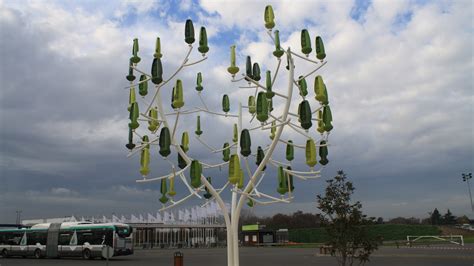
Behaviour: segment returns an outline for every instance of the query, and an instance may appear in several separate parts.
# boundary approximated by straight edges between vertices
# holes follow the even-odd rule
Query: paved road
[[[387,266],[474,266],[474,245],[461,249],[450,249],[454,246],[445,247],[417,248],[407,248],[383,247],[373,255],[371,262],[366,265],[373,266],[379,265]],[[246,266],[289,266],[296,265],[300,266],[321,265],[328,266],[337,265],[334,258],[322,255],[318,255],[314,248],[241,248],[241,265]],[[173,265],[173,253],[178,250],[157,250],[136,250],[135,255],[113,258],[109,263],[110,266],[161,266]],[[222,248],[215,249],[185,249],[181,251],[184,253],[184,265],[189,266],[222,266],[226,265],[226,250]],[[19,258],[10,258],[6,259],[0,259],[0,266],[16,266],[20,265],[25,266],[34,265],[51,266],[57,265],[72,266],[78,265],[97,266],[105,266],[107,262],[98,259],[94,260],[71,259],[44,259],[38,260],[30,258],[25,259]]]

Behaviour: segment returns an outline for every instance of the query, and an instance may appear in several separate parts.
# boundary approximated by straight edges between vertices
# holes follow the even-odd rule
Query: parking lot
[[[402,266],[474,266],[474,245],[470,244],[463,247],[453,246],[455,245],[432,247],[417,247],[411,248],[405,247],[398,249],[394,247],[383,247],[372,256],[371,262],[365,265]],[[320,255],[315,248],[275,248],[241,248],[241,265],[272,266],[305,265],[337,265],[335,258],[325,255]],[[151,250],[136,250],[134,255],[114,258],[109,261],[109,265],[123,266],[127,265],[134,266],[159,266],[173,265],[173,253],[179,250],[167,249],[155,249]],[[222,248],[213,249],[183,249],[184,259],[184,266],[226,266],[226,249]],[[103,266],[108,263],[104,260],[84,260],[77,258],[57,259],[9,258],[0,260],[0,266],[33,265],[60,265],[71,266],[78,265]]]

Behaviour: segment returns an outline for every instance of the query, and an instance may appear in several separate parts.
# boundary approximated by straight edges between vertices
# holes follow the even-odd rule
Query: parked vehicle
[[[133,254],[133,236],[132,229],[128,224],[114,223],[95,224],[88,222],[74,222],[72,223],[48,223],[35,225],[30,228],[12,229],[0,229],[0,256],[4,257],[15,256],[23,256],[21,257],[34,256],[35,258],[50,257],[67,257],[78,256],[88,260],[97,257],[102,257],[102,250],[110,246],[113,250],[112,256],[129,255]]]

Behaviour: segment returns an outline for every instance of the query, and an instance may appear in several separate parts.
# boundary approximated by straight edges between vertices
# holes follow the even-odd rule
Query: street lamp
[[[16,213],[16,225],[20,225],[21,221],[21,215],[22,211],[21,210],[17,210]]]
[[[469,174],[462,173],[462,178],[464,182],[467,182],[470,199],[472,212],[473,211],[474,213],[474,207],[472,197],[470,186],[469,180],[472,179],[472,173],[467,173]]]

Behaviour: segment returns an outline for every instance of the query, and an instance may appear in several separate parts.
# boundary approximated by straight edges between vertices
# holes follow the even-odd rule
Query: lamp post
[[[22,211],[21,210],[17,210],[16,213],[16,223],[18,226],[21,222],[21,215]]]
[[[470,198],[471,206],[472,211],[474,212],[474,206],[473,202],[472,197],[470,186],[469,180],[472,179],[472,173],[467,173],[469,174],[462,173],[462,178],[464,182],[467,182],[468,189]]]

